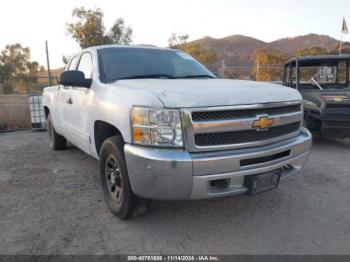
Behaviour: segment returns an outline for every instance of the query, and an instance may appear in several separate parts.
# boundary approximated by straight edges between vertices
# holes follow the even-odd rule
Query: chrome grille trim
[[[301,101],[294,101],[290,102],[286,102],[262,104],[248,105],[198,108],[185,108],[181,110],[182,120],[184,131],[185,148],[191,152],[210,151],[259,146],[284,140],[298,135],[302,124],[303,114],[301,103]],[[298,122],[300,123],[300,128],[296,131],[292,131],[288,134],[259,141],[255,141],[235,144],[222,144],[202,146],[196,145],[195,138],[195,134],[219,133],[249,130],[255,130],[252,127],[255,120],[262,116],[271,116],[274,120],[274,127],[282,126]],[[191,113],[221,111],[248,110],[252,110],[256,112],[263,113],[265,108],[271,114],[259,114],[254,117],[243,118],[200,121],[193,121]],[[299,111],[285,113],[273,114],[275,108],[277,113],[279,112],[278,108],[293,106],[294,104]],[[269,131],[260,131],[264,133]]]
[[[267,114],[270,116],[281,115],[298,112],[301,111],[301,104],[295,105],[290,105],[277,108],[279,109],[273,108],[262,108],[246,109],[236,110],[238,109],[230,110],[221,110],[196,112],[192,112],[192,118],[193,122],[211,121],[218,120],[229,120],[236,119],[234,120],[245,118],[255,118],[256,115],[260,115]]]
[[[192,124],[192,129],[195,134],[205,133],[220,132],[227,132],[232,131],[247,130],[252,129],[253,122],[257,120],[257,116],[253,118],[249,118],[230,120],[222,120],[194,122]],[[274,126],[280,126],[285,125],[296,122],[299,122],[303,115],[303,111],[292,113],[281,115],[282,114],[277,115],[273,115],[274,121]],[[271,115],[264,115],[257,115],[260,116],[272,116]]]

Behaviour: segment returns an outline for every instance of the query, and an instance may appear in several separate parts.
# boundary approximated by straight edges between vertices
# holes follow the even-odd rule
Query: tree
[[[112,27],[110,32],[108,36],[111,42],[111,43],[118,44],[128,44],[132,42],[132,30],[131,28],[126,26],[124,21],[122,18],[118,18],[115,23]]]
[[[10,65],[6,64],[0,64],[0,77],[7,77],[11,76],[12,72],[13,74],[13,69]]]
[[[6,80],[10,77],[13,71],[13,70],[10,66],[6,64],[1,64],[0,62],[0,86],[4,87],[2,91],[5,93],[10,93],[11,91],[11,87],[7,84]]]
[[[91,46],[95,46],[107,44],[128,44],[132,42],[132,28],[125,26],[125,21],[121,18],[117,19],[110,31],[111,32],[106,33],[106,30],[103,24],[103,17],[104,15],[100,8],[96,8],[95,10],[87,9],[81,7],[79,8],[75,8],[72,12],[72,17],[78,18],[78,22],[74,23],[67,24],[67,31],[78,43],[82,48],[86,48]]]
[[[341,54],[350,54],[350,43],[348,42],[344,42],[343,41],[342,46]],[[328,53],[332,54],[339,54],[340,43],[338,43],[335,47],[335,48]]]
[[[16,78],[17,77],[19,79],[10,79],[7,85],[11,86],[13,91],[17,91],[21,93],[26,93],[26,86],[31,85],[37,81],[37,75],[43,68],[38,62],[34,61],[30,61],[30,51],[29,47],[22,47],[22,44],[17,43],[10,45],[6,45],[4,50],[1,51],[0,56],[0,75],[4,74],[4,76]]]
[[[176,49],[181,50],[189,54],[200,62],[207,65],[214,63],[217,59],[216,53],[212,50],[205,50],[198,44],[186,42],[189,38],[188,34],[178,35],[175,33],[173,34],[172,34],[168,41],[169,43],[169,47],[173,49]]]
[[[328,54],[327,50],[324,48],[317,46],[310,46],[312,47],[301,48],[303,49],[298,49],[296,52],[296,56],[300,56],[317,55]]]
[[[255,49],[253,54],[254,60],[254,65],[252,73],[254,78],[259,81],[274,81],[280,79],[282,75],[283,67],[284,62],[289,58],[285,53],[279,51],[266,48],[262,48],[260,49]]]
[[[28,70],[27,66],[30,59],[30,51],[28,47],[23,47],[18,43],[10,45],[6,45],[4,50],[1,51],[0,59],[0,63],[1,63],[8,66],[13,69],[12,70],[12,75],[15,76],[24,76],[28,71]]]

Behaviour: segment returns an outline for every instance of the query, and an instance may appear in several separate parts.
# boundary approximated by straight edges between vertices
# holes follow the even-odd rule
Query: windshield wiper
[[[119,80],[136,79],[143,79],[160,78],[175,79],[175,77],[170,75],[164,74],[150,74],[146,75],[138,75],[123,77],[110,80],[110,82],[118,81]]]
[[[321,90],[323,90],[323,89],[320,85],[314,78],[315,77],[311,77],[311,81]]]
[[[217,78],[213,76],[208,74],[203,74],[199,75],[190,75],[180,76],[176,78],[199,78],[203,77],[212,78]]]

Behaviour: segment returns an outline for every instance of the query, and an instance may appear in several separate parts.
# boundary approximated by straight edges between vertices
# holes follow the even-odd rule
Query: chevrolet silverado
[[[106,203],[113,214],[122,219],[130,217],[136,209],[152,199],[167,200],[212,198],[244,193],[254,194],[276,188],[281,180],[299,171],[307,160],[311,145],[311,136],[308,130],[302,126],[303,116],[302,97],[297,90],[273,84],[239,80],[219,79],[191,56],[178,50],[145,46],[122,46],[110,45],[87,48],[71,59],[59,79],[59,85],[45,88],[43,95],[43,104],[47,121],[50,146],[54,151],[65,148],[67,140],[88,154],[99,160],[101,181]]]

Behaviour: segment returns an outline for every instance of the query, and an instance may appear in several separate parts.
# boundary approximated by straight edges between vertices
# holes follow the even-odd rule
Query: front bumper
[[[313,120],[313,119],[317,120],[318,124],[316,122],[314,129],[322,132],[326,136],[333,136],[350,137],[350,109],[322,109],[320,112],[316,112],[308,110],[304,111],[307,118]]]
[[[171,200],[182,199],[198,199],[224,196],[243,193],[249,190],[243,186],[244,176],[267,172],[282,168],[281,179],[294,174],[300,170],[308,158],[311,146],[311,133],[304,127],[298,136],[287,140],[272,144],[258,147],[213,152],[189,153],[188,151],[176,149],[166,149],[146,147],[126,144],[124,149],[128,172],[132,190],[138,196],[151,199],[167,199]],[[219,188],[213,185],[212,181],[223,180],[228,181],[226,186]]]
[[[332,109],[322,108],[316,111],[317,110],[307,109],[305,107],[304,113],[307,117],[311,117],[318,120],[323,121],[350,121],[350,109]]]

